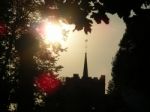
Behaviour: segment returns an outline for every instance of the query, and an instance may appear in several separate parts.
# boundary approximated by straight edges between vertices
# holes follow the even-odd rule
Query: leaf
[[[97,13],[93,12],[91,16],[91,18],[92,18],[97,22],[95,23],[100,24],[102,19],[99,13]]]
[[[85,20],[84,27],[84,31],[86,34],[91,33],[91,29],[92,31],[91,27],[93,22],[91,22],[93,21],[86,18]]]
[[[83,29],[83,26],[82,26],[78,24],[76,24],[75,29],[72,31],[78,30],[79,31]]]
[[[84,31],[86,34],[91,33],[92,30],[91,27],[84,27]]]
[[[109,24],[109,19],[106,14],[97,13],[93,12],[93,15],[92,13],[91,18],[92,18],[97,22],[95,23],[100,24],[102,20],[103,20],[105,24]]]
[[[109,17],[108,19],[107,15],[103,15],[102,17],[102,21],[103,20],[105,24],[109,24]]]

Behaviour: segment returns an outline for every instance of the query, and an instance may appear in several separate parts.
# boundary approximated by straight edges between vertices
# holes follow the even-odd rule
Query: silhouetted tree
[[[77,31],[84,29],[85,33],[91,32],[91,27],[93,23],[93,19],[98,24],[102,22],[102,21],[107,24],[109,23],[109,19],[107,15],[107,13],[113,14],[117,14],[119,17],[124,19],[124,21],[127,21],[129,17],[130,19],[131,13],[132,12],[133,12],[137,15],[145,13],[149,14],[150,12],[148,8],[150,4],[150,1],[148,0],[131,0],[133,1],[127,0],[117,0],[113,1],[109,0],[44,0],[44,5],[41,11],[43,11],[43,15],[48,15],[48,14],[57,16],[58,17],[64,18],[71,24],[75,24],[75,30],[79,30]]]
[[[17,108],[23,108],[19,110],[22,111],[29,111],[31,109],[31,105],[33,105],[33,76],[35,76],[36,69],[41,72],[41,71],[43,71],[38,69],[42,65],[36,62],[40,59],[43,66],[45,65],[43,57],[41,57],[35,53],[33,47],[35,43],[37,35],[30,35],[22,36],[28,32],[37,33],[33,31],[35,27],[33,26],[39,22],[38,19],[42,18],[41,17],[39,13],[36,12],[39,10],[39,6],[41,3],[41,1],[27,0],[20,1],[18,0],[1,0],[0,3],[0,91],[1,89],[0,96],[0,111],[7,112],[10,105],[10,104],[14,103],[15,104],[19,104]],[[48,60],[49,64],[45,70],[50,71],[58,72],[62,67],[63,66],[57,66],[56,62],[58,58],[59,52],[64,50],[60,46],[55,53],[58,55],[54,56],[52,55],[47,57],[45,61]],[[43,52],[43,55],[52,52],[47,50],[48,51]],[[17,48],[15,43],[20,44],[18,48]],[[47,48],[39,48],[40,51],[45,49]],[[34,61],[36,66],[33,67]],[[40,41],[40,44],[42,44],[41,40],[36,40]],[[23,110],[24,108],[27,109],[28,107],[28,110]],[[30,101],[30,104],[26,105],[28,101],[28,104]],[[34,38],[33,40],[30,38]],[[26,92],[28,93],[30,94],[26,94]],[[46,69],[49,68],[49,70]],[[26,39],[23,38],[25,37]]]
[[[127,26],[126,33],[125,33],[123,38],[120,43],[120,48],[116,56],[116,58],[113,64],[112,74],[114,83],[115,83],[115,89],[118,89],[116,90],[121,92],[120,93],[123,98],[132,108],[137,109],[136,111],[144,112],[148,112],[150,109],[148,106],[149,102],[149,85],[148,87],[149,78],[148,80],[149,74],[149,69],[148,65],[150,64],[149,45],[149,37],[150,15],[146,14],[145,15],[141,15],[135,16],[128,21]]]
[[[113,80],[110,80],[108,84],[108,87],[107,94],[109,94],[109,95],[113,93],[114,88],[115,84],[114,84]]]

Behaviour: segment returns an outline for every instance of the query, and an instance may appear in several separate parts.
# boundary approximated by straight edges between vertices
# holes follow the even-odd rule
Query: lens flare
[[[49,94],[53,94],[54,93],[60,88],[61,84],[61,82],[54,74],[50,73],[42,73],[44,74],[40,74],[37,78],[36,76],[35,82],[37,89],[42,92]]]
[[[0,21],[0,36],[2,36],[6,35],[7,29],[6,31],[6,27],[4,23]]]

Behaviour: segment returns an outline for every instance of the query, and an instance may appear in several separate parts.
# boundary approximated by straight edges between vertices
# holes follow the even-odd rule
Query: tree
[[[113,80],[110,80],[108,84],[108,87],[107,94],[111,95],[112,93],[113,95],[114,89],[114,84]]]
[[[123,1],[117,0],[113,1],[107,0],[45,0],[44,2],[45,6],[44,6],[42,11],[43,11],[45,15],[49,14],[54,15],[58,17],[64,18],[71,24],[75,24],[75,30],[80,30],[84,29],[85,33],[91,32],[91,27],[93,23],[93,18],[97,24],[101,23],[102,21],[107,24],[109,23],[109,19],[107,15],[107,13],[113,14],[117,13],[119,17],[124,19],[124,21],[127,21],[130,16],[132,11],[137,15],[145,13],[149,14],[149,9],[147,9],[150,4],[150,1],[148,0],[131,0],[133,1],[127,0],[121,0]]]
[[[41,50],[45,51],[43,54],[52,54],[53,51],[47,51],[43,50],[47,48],[43,48],[39,47],[34,49],[32,46],[36,43],[34,42],[39,41],[41,45],[43,41],[35,39],[39,35],[35,35],[38,33],[34,31],[34,25],[38,24],[39,20],[41,17],[37,10],[42,3],[41,1],[27,0],[20,1],[18,0],[1,0],[0,3],[0,89],[4,91],[0,91],[0,103],[3,105],[0,105],[0,111],[4,111],[7,112],[8,110],[9,105],[13,103],[18,104],[19,108],[23,108],[17,110],[22,112],[27,110],[23,110],[25,106],[29,109],[26,111],[31,111],[33,107],[30,106],[33,105],[33,92],[37,92],[33,90],[33,79],[35,75],[36,74],[31,72],[40,72],[43,70],[39,70],[40,67],[38,63],[35,63],[36,67],[35,66],[33,71],[32,69],[32,65],[33,65],[35,61],[41,60],[40,62],[43,62],[47,60],[50,64],[44,69],[48,72],[54,70],[52,71],[57,72],[63,67],[61,66],[57,66],[56,62],[58,58],[60,52],[64,50],[61,47],[57,48],[57,52],[55,52],[55,56],[51,55],[44,59],[38,55],[36,54],[35,50],[40,52]],[[23,97],[28,99],[26,101],[30,102],[31,100],[32,104],[26,106],[24,101],[20,98],[18,102],[18,96],[19,96],[23,95],[29,95],[30,97],[24,96],[26,97],[22,96]],[[27,87],[32,88],[27,92],[31,92],[28,94],[24,94],[28,91],[21,92],[20,90],[21,86],[25,90],[27,90]],[[27,72],[32,75],[28,78],[27,76]],[[32,38],[31,35],[28,35],[27,36],[28,32],[32,32]],[[43,67],[46,63],[41,63]],[[25,63],[26,60],[31,63]],[[48,71],[47,68],[52,68]],[[28,72],[27,68],[28,66],[29,70]],[[34,60],[33,58],[34,55]],[[24,83],[25,85],[22,84]]]
[[[148,38],[149,40],[149,33],[150,19],[150,15],[146,14],[145,15],[141,15],[135,16],[127,23],[127,28],[123,38],[120,43],[120,48],[117,54],[113,64],[112,72],[113,80],[115,84],[117,91],[120,91],[120,93],[124,100],[133,108],[138,110],[139,111],[143,111],[143,109],[145,109],[144,111],[148,111],[150,110],[148,106],[147,107],[149,100],[149,95],[148,97],[149,91],[148,93],[149,87],[148,85],[149,79],[148,80],[149,74],[149,69],[147,65],[149,65],[150,64],[149,55],[149,51],[148,47],[149,43]],[[137,98],[136,102],[132,100],[134,100],[134,98]],[[139,107],[135,106],[139,104]]]

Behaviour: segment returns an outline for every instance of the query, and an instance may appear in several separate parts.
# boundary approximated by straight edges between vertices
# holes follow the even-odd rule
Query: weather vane
[[[86,37],[85,42],[85,52],[87,52],[88,44],[87,46],[88,39]]]

